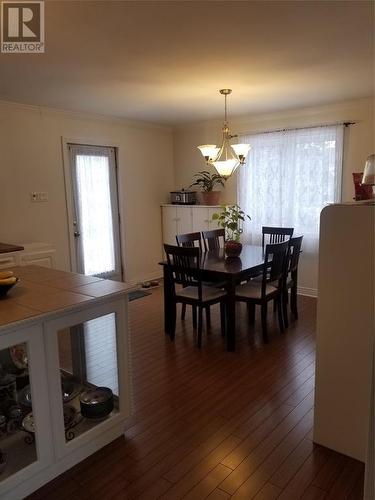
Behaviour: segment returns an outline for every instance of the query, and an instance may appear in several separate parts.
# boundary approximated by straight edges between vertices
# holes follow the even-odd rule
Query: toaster
[[[171,200],[171,204],[180,204],[182,205],[189,204],[195,205],[196,203],[196,192],[194,191],[186,191],[182,189],[181,191],[176,191],[170,192]]]

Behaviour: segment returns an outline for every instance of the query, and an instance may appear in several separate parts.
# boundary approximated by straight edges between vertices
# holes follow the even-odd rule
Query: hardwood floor
[[[176,341],[172,344],[163,332],[162,289],[155,289],[150,296],[131,302],[130,306],[132,338],[133,394],[134,413],[126,425],[125,438],[117,440],[32,495],[30,499],[76,500],[101,499],[153,499],[176,500],[181,498],[195,500],[206,498],[210,500],[243,499],[270,500],[274,499],[291,500],[297,499],[356,500],[363,497],[363,464],[312,443],[314,373],[315,299],[299,297],[300,320],[291,323],[284,336],[280,336],[271,305],[269,311],[270,344],[264,345],[261,340],[260,320],[257,316],[254,330],[247,327],[245,306],[238,306],[239,328],[236,353],[226,353],[220,332],[218,307],[212,307],[212,327],[208,334],[204,333],[202,350],[198,350],[194,343],[190,309],[185,322],[177,321]]]

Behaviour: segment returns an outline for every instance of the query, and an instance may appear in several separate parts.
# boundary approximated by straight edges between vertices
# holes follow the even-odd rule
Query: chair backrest
[[[201,233],[199,232],[196,232],[192,233],[182,234],[176,235],[176,239],[177,245],[183,247],[187,248],[191,248],[198,247],[202,252],[202,244]],[[198,245],[195,244],[198,243]]]
[[[202,235],[204,243],[205,250],[213,250],[222,247],[224,247],[225,239],[225,229],[214,229],[216,230],[202,231]]]
[[[295,273],[297,272],[298,268],[299,259],[301,251],[303,236],[298,236],[300,237],[295,237],[290,239],[289,242],[289,249],[288,268],[288,272]]]
[[[202,292],[202,287],[199,273],[200,267],[200,261],[201,253],[199,248],[195,247],[181,247],[164,244],[164,249],[167,257],[168,269],[170,280],[173,284],[173,292],[175,295],[175,285],[178,284],[184,287],[189,286],[197,286],[198,288],[199,298],[201,298]]]
[[[278,286],[281,287],[284,278],[286,265],[289,246],[289,240],[284,242],[271,244],[267,244],[265,248],[265,255],[263,272],[262,289],[262,296],[264,296],[266,291],[266,286],[268,282],[277,282]]]
[[[284,242],[288,236],[288,239],[292,237],[295,228],[287,227],[286,228],[280,227],[276,227],[262,226],[262,247],[264,248],[266,242],[264,237],[268,236],[268,243],[271,244]]]

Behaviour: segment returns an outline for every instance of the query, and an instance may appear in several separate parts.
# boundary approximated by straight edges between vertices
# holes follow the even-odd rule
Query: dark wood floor
[[[97,499],[192,499],[224,500],[229,498],[267,500],[278,498],[284,500],[302,499],[351,500],[363,498],[363,464],[313,444],[312,439],[313,420],[315,299],[303,297],[299,298],[300,320],[292,322],[285,336],[280,336],[270,308],[270,344],[262,345],[258,317],[254,331],[247,328],[245,309],[239,305],[240,326],[238,346],[235,353],[225,352],[219,330],[218,313],[213,311],[212,329],[205,335],[201,351],[194,346],[190,313],[184,323],[179,322],[174,345],[163,335],[162,289],[155,289],[151,296],[134,301],[130,305],[131,314],[134,414],[126,425],[125,439],[119,439],[32,495],[32,499],[74,500]]]

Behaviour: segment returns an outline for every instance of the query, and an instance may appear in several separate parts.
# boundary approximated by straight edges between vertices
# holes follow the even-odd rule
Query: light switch
[[[34,202],[44,202],[48,201],[48,193],[46,192],[31,192],[30,195],[31,201]]]

